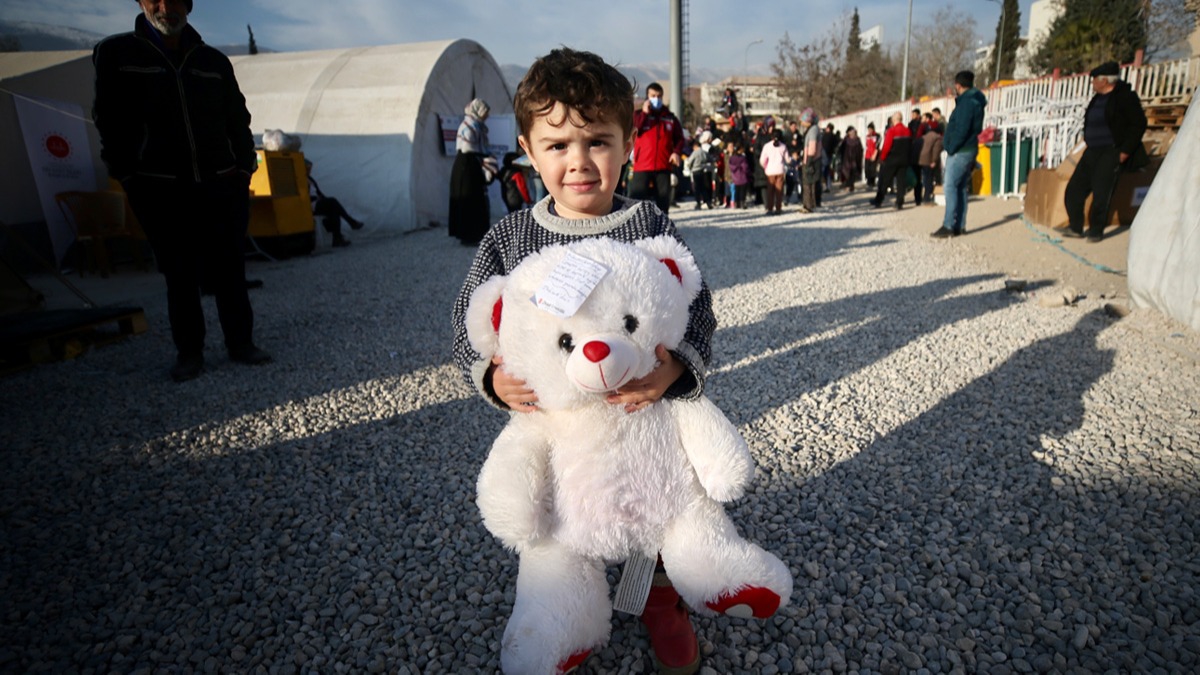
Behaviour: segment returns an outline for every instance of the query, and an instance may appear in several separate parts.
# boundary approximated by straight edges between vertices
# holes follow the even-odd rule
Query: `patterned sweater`
[[[485,380],[490,361],[476,352],[469,343],[465,323],[467,305],[474,290],[493,276],[508,274],[527,256],[545,247],[595,237],[608,237],[626,243],[667,233],[679,239],[674,224],[652,202],[631,200],[615,195],[613,212],[606,216],[590,219],[566,219],[550,213],[550,196],[530,208],[511,213],[490,229],[481,241],[475,258],[453,307],[452,322],[455,334],[453,349],[455,360],[467,379],[490,402],[501,408],[508,409],[491,391],[490,383]],[[672,353],[685,367],[686,372],[665,394],[668,398],[695,399],[702,394],[706,367],[711,357],[711,338],[716,326],[710,289],[705,285],[689,307],[689,324],[683,341]]]

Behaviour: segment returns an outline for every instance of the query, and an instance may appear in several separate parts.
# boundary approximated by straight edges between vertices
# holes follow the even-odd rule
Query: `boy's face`
[[[541,176],[547,190],[554,200],[556,213],[564,218],[579,219],[608,215],[612,209],[613,196],[619,180],[620,171],[627,159],[632,146],[632,136],[626,137],[618,123],[595,121],[587,124],[572,110],[557,102],[547,114],[535,117],[527,135],[520,136],[518,141]]]

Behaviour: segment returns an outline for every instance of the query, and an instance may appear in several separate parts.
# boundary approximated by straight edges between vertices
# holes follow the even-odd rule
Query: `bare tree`
[[[1195,0],[1148,0],[1146,59],[1150,61],[1166,60],[1186,56],[1190,51],[1186,42],[1192,32],[1197,29],[1197,13],[1200,9],[1200,3]]]
[[[910,90],[915,96],[945,94],[956,72],[966,69],[971,69],[974,61],[974,48],[977,37],[975,19],[950,4],[934,12],[931,22],[914,25],[910,50]]]
[[[795,115],[805,107],[811,107],[822,116],[831,116],[887,103],[898,86],[898,71],[891,56],[875,45],[868,50],[850,48],[851,18],[843,16],[830,27],[828,32],[805,45],[796,45],[786,33],[777,46],[777,59],[772,68],[780,93],[787,103],[787,113]]]

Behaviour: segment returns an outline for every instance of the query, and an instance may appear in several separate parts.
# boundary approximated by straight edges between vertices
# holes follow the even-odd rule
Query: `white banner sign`
[[[55,256],[56,263],[60,263],[75,238],[74,227],[68,222],[55,201],[55,194],[66,191],[91,191],[97,188],[82,107],[75,104],[47,99],[14,96],[14,102]]]
[[[516,122],[514,114],[499,114],[489,116],[485,123],[488,128],[488,138],[489,142],[486,151],[500,161],[506,153],[516,151]],[[458,129],[464,119],[464,115],[437,115],[439,123],[442,141],[442,153],[451,158],[457,153],[455,149]]]

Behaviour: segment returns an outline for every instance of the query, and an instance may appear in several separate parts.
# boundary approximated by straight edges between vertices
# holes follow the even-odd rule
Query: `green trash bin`
[[[1022,185],[1027,183],[1027,177],[1030,170],[1036,163],[1033,153],[1033,139],[1027,137],[1021,139],[1019,143],[1013,138],[1009,138],[1004,148],[1005,164],[1003,174],[1003,191],[1001,187],[1002,172],[1001,163],[1001,142],[997,141],[986,143],[990,150],[990,178],[992,194],[997,195],[1003,192],[1014,192]],[[1013,165],[1018,164],[1017,175],[1017,185],[1013,184]]]

